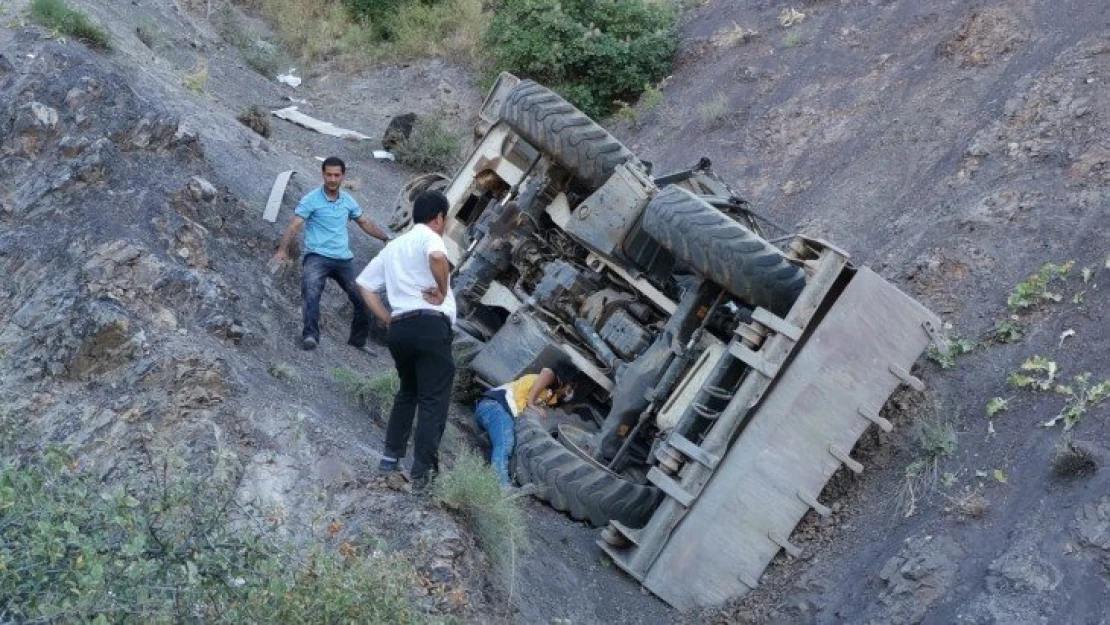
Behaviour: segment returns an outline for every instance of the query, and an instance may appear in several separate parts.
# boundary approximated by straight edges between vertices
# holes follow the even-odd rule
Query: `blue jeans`
[[[492,447],[490,462],[502,484],[510,484],[509,469],[509,460],[513,452],[515,441],[515,421],[500,402],[492,399],[484,398],[477,403],[475,411],[475,418],[480,427],[488,432]]]
[[[370,330],[370,316],[356,285],[357,272],[352,260],[333,259],[309,252],[302,261],[302,289],[304,325],[302,338],[312,337],[319,340],[320,299],[327,279],[332,278],[347,295],[353,307],[353,314],[348,343],[358,347],[365,346]]]

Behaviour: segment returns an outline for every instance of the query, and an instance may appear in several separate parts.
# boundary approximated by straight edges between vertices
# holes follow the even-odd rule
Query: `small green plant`
[[[184,86],[191,91],[198,94],[202,93],[206,87],[209,75],[208,62],[204,59],[200,59],[194,69],[183,77],[183,82]]]
[[[700,104],[697,109],[698,116],[702,123],[709,127],[714,127],[720,124],[725,118],[728,112],[728,107],[729,103],[727,95],[722,92],[718,92],[714,96]]]
[[[1009,400],[999,397],[995,397],[988,401],[986,408],[986,414],[988,418],[994,418],[995,415],[1001,412],[1009,409]]]
[[[285,362],[274,362],[269,368],[270,375],[277,379],[287,381],[296,381],[300,379],[300,375],[298,369],[294,366]]]
[[[1015,315],[997,323],[990,333],[990,340],[997,343],[1004,344],[1011,344],[1020,342],[1024,338],[1024,334],[1020,325],[1017,320],[1017,316]]]
[[[1049,390],[1055,381],[1058,370],[1057,363],[1039,355],[1035,355],[1023,362],[1020,367],[1021,371],[1027,373],[1013,372],[1008,376],[1007,381],[1012,387],[1043,391]]]
[[[409,136],[398,143],[394,151],[398,161],[422,172],[449,171],[456,166],[461,157],[462,138],[449,127],[441,115],[417,117]]]
[[[621,100],[613,101],[617,108],[614,114],[617,118],[625,121],[634,127],[640,127],[640,114],[650,112],[660,107],[664,100],[663,88],[667,80],[663,80],[656,85],[647,84],[635,105]]]
[[[460,454],[451,468],[436,481],[437,494],[443,504],[460,515],[476,535],[484,551],[492,562],[505,576],[511,595],[514,580],[517,554],[524,540],[526,527],[522,511],[515,500],[504,495],[495,473],[483,460],[473,453],[464,451]]]
[[[1047,263],[1036,273],[1017,285],[1007,299],[1007,304],[1010,309],[1016,311],[1026,309],[1044,301],[1058,302],[1062,300],[1063,295],[1049,289],[1055,282],[1064,280],[1074,264],[1072,260],[1061,265]]]
[[[33,21],[43,26],[72,37],[91,46],[106,49],[110,47],[110,39],[106,30],[101,26],[95,23],[84,13],[77,9],[73,8],[64,0],[32,0],[30,7],[30,14]]]
[[[656,84],[649,83],[644,85],[644,90],[639,99],[639,106],[646,111],[652,111],[660,107],[664,101],[664,94],[663,89],[667,81],[665,79]]]
[[[942,352],[935,344],[930,344],[926,352],[927,357],[940,365],[941,368],[946,370],[954,367],[956,363],[957,357],[971,353],[977,346],[973,340],[953,335],[944,339],[947,348],[946,353]]]
[[[1055,386],[1054,391],[1066,397],[1066,404],[1062,411],[1054,418],[1043,424],[1044,427],[1052,427],[1061,420],[1064,422],[1064,431],[1071,430],[1088,410],[1100,404],[1110,396],[1110,378],[1094,384],[1090,382],[1091,374],[1087,372],[1074,377],[1072,384],[1068,385],[1059,384]]]
[[[782,43],[785,48],[794,48],[804,43],[804,39],[799,31],[790,31],[783,35]]]
[[[394,396],[401,386],[396,373],[392,370],[378,373],[371,376],[364,376],[349,367],[341,367],[331,370],[331,378],[341,385],[348,400],[355,405],[367,409],[383,411],[390,405]]]
[[[783,8],[779,15],[780,26],[785,29],[790,28],[800,23],[805,20],[806,14],[791,7],[791,8]]]
[[[1080,477],[1092,474],[1098,469],[1098,464],[1093,454],[1085,447],[1073,442],[1070,438],[1066,438],[1057,447],[1052,459],[1053,472],[1057,477],[1064,478]]]

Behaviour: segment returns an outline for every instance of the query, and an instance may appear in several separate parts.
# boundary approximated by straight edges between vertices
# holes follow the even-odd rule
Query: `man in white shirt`
[[[414,202],[412,228],[388,244],[358,276],[357,283],[369,309],[388,329],[388,345],[400,379],[400,389],[395,398],[387,427],[384,456],[379,468],[384,471],[399,470],[400,461],[405,455],[414,420],[416,424],[413,461],[410,473],[415,491],[425,489],[438,468],[438,450],[446,422],[455,369],[451,348],[456,307],[449,283],[450,267],[442,238],[449,202],[441,192],[423,192]],[[384,286],[392,312],[387,309],[378,293]]]

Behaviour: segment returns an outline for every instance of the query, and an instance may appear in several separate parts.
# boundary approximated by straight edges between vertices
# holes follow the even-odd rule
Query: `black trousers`
[[[395,321],[390,324],[388,346],[395,363],[400,382],[400,389],[395,398],[386,431],[385,456],[399,460],[404,457],[415,419],[414,458],[410,475],[415,479],[423,477],[430,471],[438,471],[438,450],[446,423],[455,370],[451,346],[453,332],[449,321],[444,316],[420,315]]]
[[[348,343],[360,347],[365,345],[370,332],[370,316],[356,284],[357,272],[353,260],[341,260],[310,253],[305,256],[302,263],[302,290],[304,326],[302,338],[312,337],[319,340],[320,299],[327,279],[332,278],[347,295],[354,309]]]

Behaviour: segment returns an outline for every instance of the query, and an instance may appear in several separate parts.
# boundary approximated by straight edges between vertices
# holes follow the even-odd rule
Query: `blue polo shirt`
[[[338,198],[334,201],[329,200],[322,186],[303,197],[295,210],[295,214],[305,220],[305,254],[311,253],[334,259],[345,260],[354,258],[349,246],[347,221],[359,218],[362,214],[362,209],[350,194],[340,189]]]

